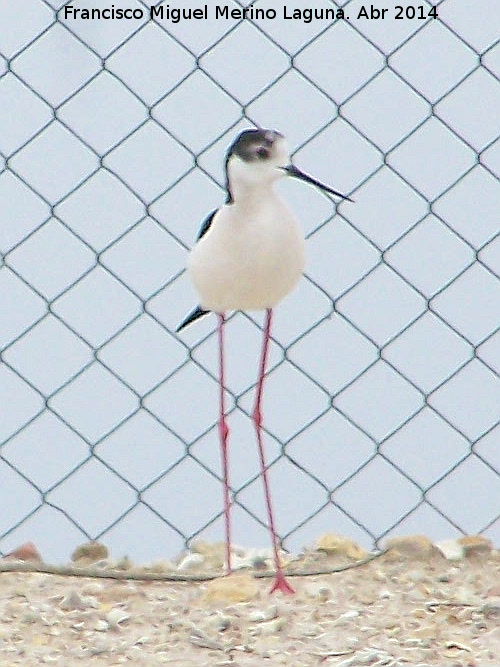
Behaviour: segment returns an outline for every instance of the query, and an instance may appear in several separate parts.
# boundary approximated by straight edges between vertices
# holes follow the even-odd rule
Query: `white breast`
[[[209,230],[192,249],[188,259],[188,272],[200,296],[200,307],[217,312],[229,310],[259,310],[273,307],[293,289],[303,271],[305,262],[304,240],[297,220],[285,202],[273,192],[270,196],[257,201],[232,203],[220,209],[214,218]]]

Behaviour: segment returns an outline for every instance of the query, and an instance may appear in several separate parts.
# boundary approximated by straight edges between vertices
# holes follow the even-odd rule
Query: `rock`
[[[190,554],[193,555],[195,554],[203,556],[203,561],[209,570],[213,569],[218,570],[223,568],[226,560],[225,543],[221,542],[210,543],[202,540],[195,540],[190,545]],[[234,547],[231,547],[232,554],[234,551]]]
[[[466,557],[477,555],[489,554],[491,551],[493,546],[491,540],[481,535],[462,536],[458,541],[464,549]]]
[[[145,570],[152,573],[163,574],[168,572],[172,572],[176,570],[176,567],[173,562],[166,560],[160,560],[151,563],[145,567]]]
[[[500,597],[493,596],[489,596],[488,601],[483,604],[481,608],[482,613],[487,617],[491,617],[500,618]]]
[[[385,550],[393,556],[419,559],[423,558],[427,559],[436,554],[442,555],[441,551],[434,546],[430,539],[422,535],[414,535],[412,536],[395,537],[387,540],[385,546]]]
[[[99,632],[104,632],[108,630],[109,629],[109,625],[106,621],[102,619],[98,619],[95,624],[94,629],[95,630]]]
[[[87,595],[91,595],[93,596],[98,595],[103,593],[104,589],[104,585],[97,581],[91,581],[84,583],[81,588],[82,592]]]
[[[263,548],[258,549],[254,548],[242,549],[244,548],[238,548],[233,554],[233,566],[235,570],[244,569],[252,569],[263,570],[273,565],[273,553],[271,549]],[[279,556],[281,565],[284,566],[287,561],[285,558],[284,552],[280,551]]]
[[[217,612],[217,614],[209,619],[207,624],[218,633],[227,631],[233,625],[234,617],[223,614],[221,612]]]
[[[4,559],[18,560],[23,561],[42,562],[42,558],[40,554],[35,546],[32,542],[26,542],[17,548],[13,551],[5,555]]]
[[[321,602],[325,602],[333,598],[333,592],[331,588],[320,583],[315,583],[306,585],[305,590],[305,594]]]
[[[177,571],[187,571],[195,569],[199,569],[201,565],[203,565],[205,561],[205,556],[200,553],[189,553],[181,560],[177,567]]]
[[[334,534],[325,534],[316,541],[315,550],[324,552],[330,555],[334,555],[345,556],[351,560],[361,560],[367,557],[369,554],[356,543],[352,540],[348,538]]]
[[[130,615],[126,614],[120,608],[115,608],[110,611],[106,614],[105,618],[110,628],[116,630],[120,628],[120,623],[124,622],[130,618]]]
[[[463,546],[459,540],[445,540],[438,542],[435,546],[442,554],[447,560],[456,561],[463,559],[465,555],[465,551]]]
[[[109,554],[107,547],[98,542],[92,541],[77,547],[71,556],[71,560],[76,563],[83,564],[88,564],[107,559]]]
[[[279,617],[267,622],[262,623],[258,626],[259,630],[259,634],[266,636],[276,635],[283,629],[286,624],[286,619]]]
[[[83,610],[91,608],[98,608],[99,604],[95,597],[89,596],[81,596],[79,592],[75,589],[71,589],[69,593],[64,597],[60,604],[61,609],[68,611],[75,610]]]
[[[133,564],[130,558],[126,555],[122,557],[115,563],[114,567],[119,570],[126,571],[133,569]]]
[[[272,620],[278,617],[278,609],[276,605],[272,605],[265,609],[255,610],[249,614],[248,619],[251,622],[258,622],[258,623]]]
[[[231,603],[246,602],[255,598],[259,593],[259,587],[256,581],[252,577],[242,574],[233,574],[226,577],[214,580],[206,584],[205,590],[202,596],[202,600],[206,602],[218,602]]]
[[[216,554],[219,559],[223,560],[225,556],[225,542],[220,542],[210,543],[203,540],[195,540],[190,543],[190,549],[192,553],[196,553],[201,554],[205,556],[211,556]]]

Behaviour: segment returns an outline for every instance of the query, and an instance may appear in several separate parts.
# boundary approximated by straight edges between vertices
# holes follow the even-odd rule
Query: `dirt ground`
[[[7,665],[123,665],[229,666],[264,665],[354,667],[361,665],[458,665],[471,666],[498,665],[500,661],[500,552],[490,549],[478,549],[458,558],[447,559],[432,546],[392,549],[368,563],[339,572],[309,576],[289,576],[297,595],[268,594],[271,580],[240,573],[206,582],[185,582],[95,579],[88,577],[58,576],[36,572],[0,572],[0,665]],[[340,563],[338,555],[323,553],[305,562],[290,565],[290,570],[335,568]]]

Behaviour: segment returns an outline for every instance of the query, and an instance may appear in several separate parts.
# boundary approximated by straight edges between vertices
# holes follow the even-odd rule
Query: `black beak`
[[[291,164],[285,167],[280,168],[288,174],[288,175],[301,180],[317,187],[324,191],[348,201],[353,202],[351,198],[340,193],[334,190],[328,186],[315,179],[309,175],[303,172],[294,165]]]

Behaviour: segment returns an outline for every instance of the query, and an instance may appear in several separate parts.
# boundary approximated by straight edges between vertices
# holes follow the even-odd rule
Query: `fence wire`
[[[424,203],[412,222],[385,244],[357,221],[356,206],[335,210],[308,232],[309,239],[340,222],[364,241],[376,258],[358,271],[354,279],[334,294],[308,266],[306,284],[329,305],[284,345],[275,339],[277,354],[271,373],[286,367],[312,385],[322,397],[322,407],[286,437],[269,428],[268,436],[276,445],[273,467],[284,460],[320,490],[322,501],[282,533],[283,543],[332,506],[375,544],[425,506],[462,534],[465,526],[432,492],[472,460],[469,475],[480,468],[489,512],[477,529],[488,532],[499,524],[500,509],[494,499],[500,486],[499,458],[495,456],[500,420],[499,231],[494,229],[478,243],[464,227],[450,221],[438,204],[447,195],[455,196],[479,166],[483,170],[476,201],[499,202],[498,131],[479,146],[471,137],[470,126],[481,121],[480,112],[473,120],[440,113],[443,102],[462,90],[471,108],[482,103],[474,96],[473,77],[486,76],[494,96],[500,96],[499,35],[493,35],[486,46],[478,46],[444,10],[451,0],[436,3],[440,18],[405,23],[408,33],[388,49],[356,20],[346,25],[381,60],[347,96],[334,97],[305,64],[304,54],[330,36],[329,48],[335,52],[335,21],[322,24],[309,40],[287,48],[265,21],[235,20],[200,53],[175,26],[157,19],[136,22],[104,55],[85,31],[62,19],[61,3],[32,0],[28,9],[41,20],[26,25],[26,41],[12,52],[1,53],[0,95],[26,94],[42,120],[26,115],[22,139],[4,133],[0,147],[4,165],[0,175],[0,196],[11,202],[19,196],[19,227],[2,219],[0,290],[7,305],[0,322],[1,383],[4,400],[0,445],[3,505],[16,505],[0,528],[0,545],[6,545],[45,508],[61,514],[79,536],[100,540],[140,508],[158,519],[186,544],[220,519],[222,508],[187,532],[176,521],[176,506],[162,512],[147,492],[185,472],[187,459],[220,485],[220,475],[198,454],[197,445],[208,439],[216,450],[215,419],[188,437],[159,409],[160,398],[179,390],[177,379],[190,368],[196,378],[190,397],[196,404],[201,374],[216,382],[216,371],[197,354],[215,336],[212,325],[192,344],[183,341],[157,312],[158,297],[179,301],[189,240],[162,202],[171,192],[185,198],[185,180],[201,173],[207,183],[222,187],[206,156],[220,157],[238,129],[259,122],[251,107],[295,73],[339,111],[313,130],[295,150],[300,151],[341,123],[381,158],[364,166],[350,193],[359,201],[363,188],[373,186],[384,172],[396,176],[407,196]],[[474,63],[455,75],[445,93],[434,97],[393,64],[398,54],[418,39],[432,25],[474,55]],[[364,122],[356,122],[353,107],[382,75],[392,76],[428,108],[383,150]],[[57,501],[58,491],[93,463],[122,482],[133,499],[96,530]],[[208,57],[225,43],[232,44],[251,26],[271,53],[289,63],[244,101],[225,74],[225,65],[207,66]],[[334,485],[302,457],[293,443],[302,438],[316,439],[315,426],[332,413],[371,446]],[[293,353],[297,346],[334,318],[371,351],[333,391],[319,370]],[[180,115],[189,114],[189,104],[209,104],[209,99],[177,98],[194,74],[201,73],[240,113],[214,132],[198,151],[160,112],[170,99]],[[158,444],[176,441],[175,454],[149,479],[136,482],[102,453],[102,444],[111,442],[139,414],[157,429]],[[109,66],[110,59],[129,47],[148,52],[147,40],[133,46],[152,23],[167,39],[165,49],[175,47],[192,64],[177,73],[173,64],[164,75],[166,92],[152,100],[149,92]],[[461,150],[474,153],[474,159],[454,166],[455,174],[432,192],[393,157],[402,145],[415,152],[423,132],[435,132],[437,121]],[[370,494],[363,472],[375,464],[398,472],[398,484],[415,490],[416,498],[390,521],[378,526],[343,502],[342,489],[359,479],[359,492]],[[428,268],[416,256],[417,272],[398,260],[399,249],[437,220],[466,258],[449,269],[441,284],[430,291],[424,283]],[[130,280],[111,258],[134,230],[143,230],[145,221],[155,226],[140,240],[151,254],[164,243],[176,245],[179,266],[151,290],[141,282],[140,261],[130,267]],[[42,46],[56,35],[61,59],[86,49],[88,70],[64,83],[71,90],[59,99],[48,84],[33,83]],[[439,433],[459,443],[448,464],[429,484],[418,479],[390,445],[396,441],[403,447],[409,427],[419,433],[420,451],[409,455],[431,461]],[[107,228],[94,230],[95,243],[90,242],[82,220],[96,213],[89,203],[83,211],[78,197],[99,173],[121,199],[131,197],[133,214],[110,209]],[[411,313],[402,312],[397,330],[378,332],[370,319],[370,289],[385,291],[393,282],[408,287],[416,305]],[[128,160],[146,159],[147,146],[166,145],[182,166],[138,179],[114,160],[114,150],[133,145]],[[419,368],[430,351],[407,338],[421,327],[431,327],[426,335],[440,337],[443,324],[449,337],[433,351],[441,359],[456,345],[462,350],[432,384],[422,381]],[[101,105],[115,105],[115,128],[104,140],[91,134],[92,116],[102,111],[83,101],[83,113],[76,104],[105,72],[110,77]],[[133,382],[118,360],[129,348],[151,347],[152,355],[164,345],[166,357],[157,361],[154,384]],[[404,413],[387,415],[387,428],[371,427],[363,406],[363,386],[380,391],[373,399],[380,412],[391,411],[385,391],[409,400]],[[455,286],[471,284],[479,304],[474,326],[463,314],[460,300],[448,309],[442,300]],[[245,501],[245,491],[259,479],[256,472],[234,487],[234,503],[260,525],[265,525],[259,511]],[[74,153],[79,176],[69,189],[65,184],[66,167],[53,154],[61,144]],[[232,415],[250,416],[246,397],[254,381],[230,392]],[[29,360],[45,356],[59,371],[50,380],[34,377]],[[97,291],[99,304],[80,314],[64,306],[76,292],[88,304]],[[36,481],[36,468],[47,465],[51,458],[53,481],[45,486]],[[27,436],[32,449],[30,467],[19,463],[19,449]],[[59,470],[57,460],[75,446],[74,463]],[[62,255],[72,268],[61,286],[58,260]],[[128,457],[129,435],[117,445],[120,457]],[[35,250],[40,262],[22,262],[25,249]],[[165,186],[152,193],[147,178],[164,180]],[[119,325],[105,314],[116,307],[122,315]],[[1,116],[16,115],[16,106],[6,103]],[[346,13],[359,7],[355,1],[343,3]],[[133,2],[149,16],[149,3]],[[253,317],[235,314],[251,328]],[[405,307],[389,298],[388,310]],[[153,326],[141,330],[145,313]],[[429,76],[440,68],[439,60],[429,67]],[[94,485],[109,483],[98,473]],[[44,442],[60,432],[61,442]],[[453,254],[439,236],[437,245]],[[450,171],[445,152],[441,169]],[[472,396],[470,387],[482,387],[482,392]],[[51,247],[48,265],[43,244]],[[38,173],[30,168],[34,154]],[[446,262],[435,252],[434,263]],[[99,396],[87,399],[94,388]],[[143,245],[136,247],[142,261]]]

